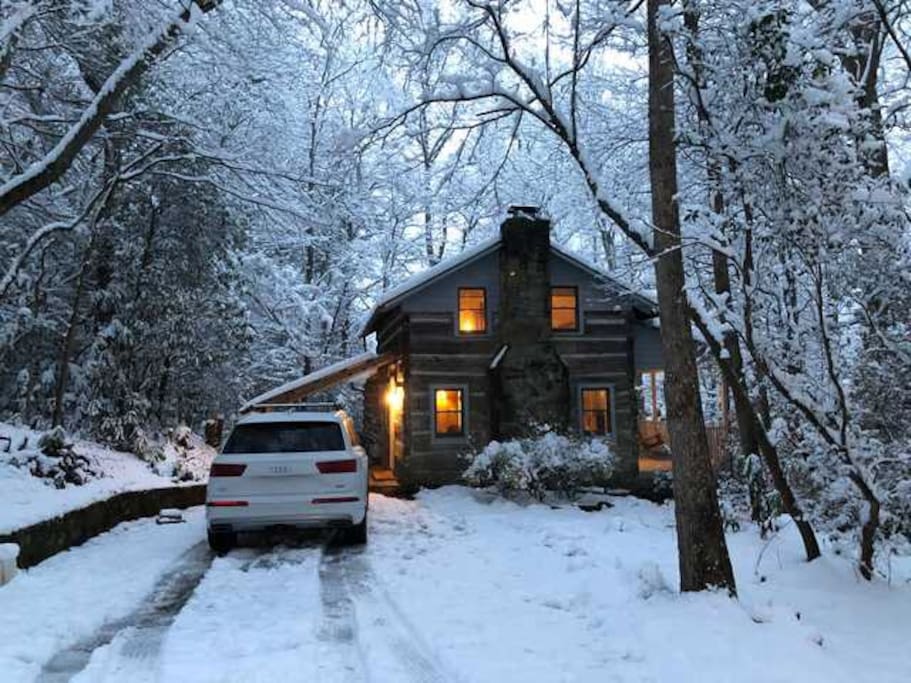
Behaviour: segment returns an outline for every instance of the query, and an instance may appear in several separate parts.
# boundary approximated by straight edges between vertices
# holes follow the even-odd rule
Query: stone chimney
[[[498,339],[501,345],[508,345],[508,349],[494,370],[494,437],[502,439],[521,437],[533,431],[535,426],[546,424],[561,430],[567,427],[570,403],[568,373],[551,342],[549,261],[550,257],[550,221],[540,216],[536,207],[519,206],[510,208],[508,217],[501,226],[501,248],[499,254],[500,297],[498,327]]]

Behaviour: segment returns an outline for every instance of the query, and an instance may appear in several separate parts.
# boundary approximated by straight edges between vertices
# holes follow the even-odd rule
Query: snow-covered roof
[[[373,331],[378,316],[396,305],[403,299],[423,289],[443,277],[499,249],[502,240],[499,235],[479,242],[456,255],[410,277],[382,294],[371,311],[361,334],[366,335]],[[612,285],[620,292],[631,297],[635,306],[643,310],[657,311],[657,304],[649,298],[635,292],[610,276],[598,266],[558,244],[551,242],[550,247],[553,252],[575,266]]]
[[[440,277],[460,268],[493,251],[499,246],[500,237],[485,239],[465,249],[456,256],[448,258],[429,268],[411,276],[395,287],[389,289],[378,299],[374,308],[374,312],[387,307],[405,295],[410,294],[425,287]]]
[[[588,272],[593,276],[609,283],[621,293],[632,298],[636,306],[644,310],[650,310],[657,311],[657,303],[648,297],[633,290],[609,275],[598,265],[573,252],[561,245],[551,242],[551,250],[572,264]]]
[[[339,381],[346,380],[351,381],[374,374],[380,366],[392,361],[388,356],[380,355],[373,351],[367,351],[332,364],[272,389],[257,396],[250,400],[241,407],[240,412],[245,412],[260,404],[266,403],[292,392],[303,390],[338,376]]]

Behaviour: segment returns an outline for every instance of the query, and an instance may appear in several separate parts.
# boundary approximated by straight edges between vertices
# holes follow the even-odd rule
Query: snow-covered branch
[[[124,93],[149,69],[155,58],[167,49],[178,36],[188,28],[197,10],[194,4],[188,2],[161,27],[147,36],[118,66],[97,92],[78,120],[46,154],[22,172],[10,178],[0,186],[0,216],[60,179],[70,167],[75,157],[92,138],[105,121],[105,117],[112,112]]]

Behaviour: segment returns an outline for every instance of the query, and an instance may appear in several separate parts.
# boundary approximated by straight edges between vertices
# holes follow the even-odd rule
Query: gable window
[[[579,327],[578,304],[578,295],[576,287],[551,287],[551,329],[555,331],[577,331]]]
[[[606,387],[593,387],[581,389],[581,409],[582,432],[587,435],[607,435],[612,433],[611,414],[611,390]]]
[[[434,392],[434,429],[436,436],[462,436],[464,432],[464,388],[436,388]]]
[[[463,334],[478,334],[486,332],[487,327],[486,304],[486,290],[482,288],[459,288],[458,293],[458,331]]]

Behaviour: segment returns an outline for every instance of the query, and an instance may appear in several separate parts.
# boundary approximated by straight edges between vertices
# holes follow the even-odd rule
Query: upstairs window
[[[607,435],[612,433],[611,412],[611,402],[610,389],[605,387],[583,388],[581,392],[581,404],[582,432],[587,435]]]
[[[486,290],[482,288],[460,288],[458,292],[458,329],[460,334],[478,334],[485,333],[487,329],[486,302]]]
[[[578,297],[576,287],[551,287],[551,330],[556,331],[575,331],[579,330],[578,319]]]
[[[434,390],[434,428],[436,436],[440,437],[453,436],[462,436],[464,432],[464,416],[463,409],[464,403],[463,388],[440,388]]]

